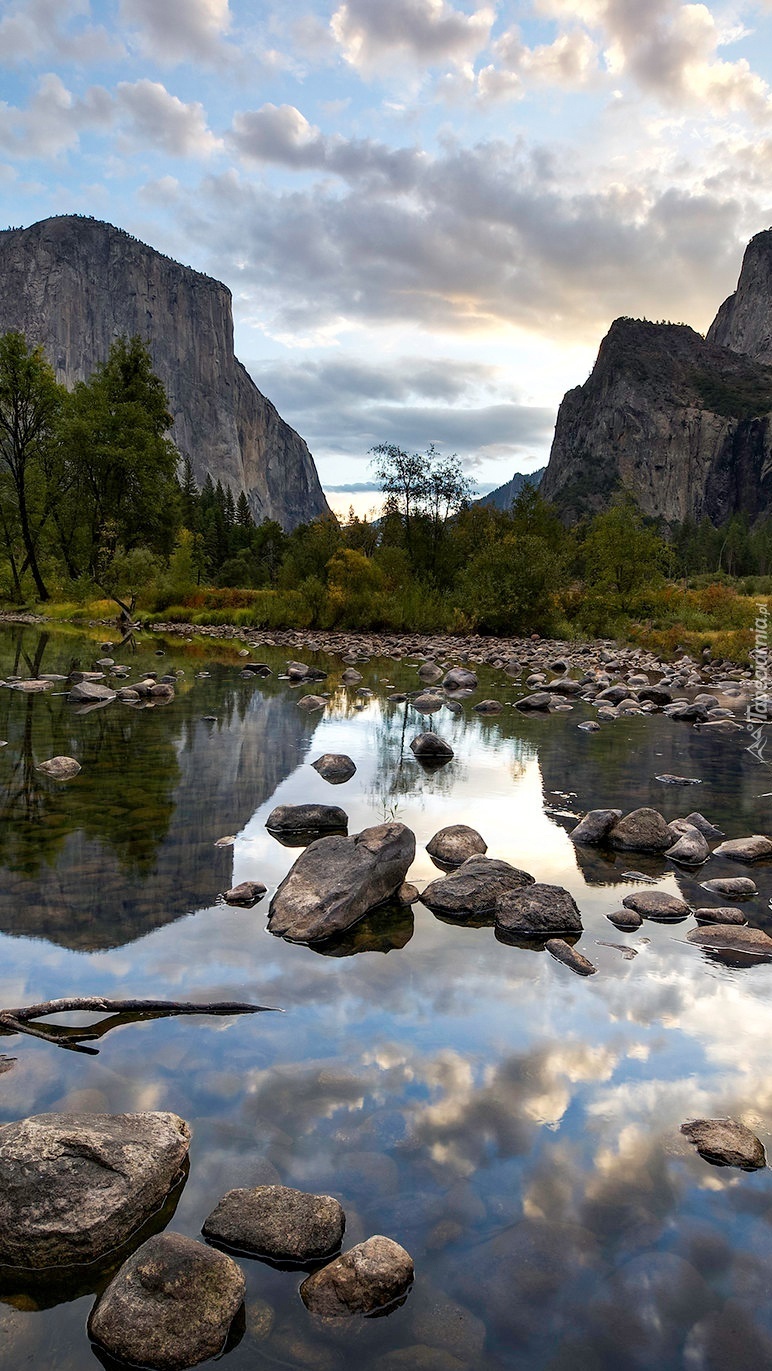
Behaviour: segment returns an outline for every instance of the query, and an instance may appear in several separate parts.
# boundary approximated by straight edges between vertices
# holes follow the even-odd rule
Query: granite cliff
[[[657,324],[631,319],[616,319],[601,345],[596,363],[587,383],[568,392],[560,406],[549,464],[540,488],[545,498],[554,502],[569,521],[603,508],[615,490],[629,490],[645,514],[672,522],[706,517],[718,525],[739,511],[754,519],[772,512],[772,230],[754,237],[747,250],[737,292],[726,301],[705,338],[685,325]]]
[[[148,345],[156,371],[166,388],[174,421],[171,435],[181,454],[188,456],[200,487],[208,474],[237,493],[245,490],[254,519],[273,518],[287,528],[330,512],[305,441],[282,419],[271,402],[262,395],[234,354],[231,294],[225,285],[165,256],[109,224],[79,216],[57,216],[24,228],[0,231],[0,332],[22,331],[30,343],[42,344],[61,382],[70,387],[89,376],[97,364],[105,360],[115,337],[139,335]]]

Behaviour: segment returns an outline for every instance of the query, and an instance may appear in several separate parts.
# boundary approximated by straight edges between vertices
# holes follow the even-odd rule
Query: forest
[[[607,508],[568,527],[532,486],[526,486],[507,512],[478,503],[459,459],[431,448],[420,453],[381,443],[368,456],[385,501],[379,518],[321,519],[286,532],[274,521],[255,522],[246,497],[208,478],[199,490],[188,461],[182,461],[170,439],[168,401],[142,340],[118,338],[105,363],[71,392],[59,385],[41,349],[30,348],[19,333],[0,337],[0,598],[8,605],[79,616],[110,600],[127,616],[182,622],[330,629],[616,637],[645,642],[664,652],[697,647],[741,659],[751,647],[756,598],[772,592],[772,518],[751,527],[741,514],[719,529],[708,522],[667,526],[647,520],[625,492],[614,492]]]

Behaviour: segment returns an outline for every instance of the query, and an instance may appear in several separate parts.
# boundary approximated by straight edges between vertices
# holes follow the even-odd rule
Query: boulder
[[[478,677],[474,671],[458,667],[454,667],[446,673],[442,683],[444,688],[449,691],[464,690],[475,690],[478,686]]]
[[[426,846],[426,852],[440,864],[452,867],[459,866],[470,857],[484,855],[487,850],[487,843],[475,829],[463,824],[457,824],[445,827],[436,833]]]
[[[244,881],[224,892],[223,898],[227,904],[250,906],[256,903],[266,892],[267,888],[264,883],[257,881]]]
[[[264,1185],[249,1189],[236,1189],[228,1192],[205,1221],[202,1230],[205,1237],[250,1254],[269,1258],[276,1261],[307,1262],[327,1257],[339,1251],[345,1227],[345,1214],[339,1202],[331,1196],[311,1194],[281,1185]]]
[[[38,1268],[94,1262],[117,1247],[158,1210],[183,1169],[188,1152],[190,1132],[187,1124],[175,1114],[160,1111],[131,1114],[42,1114],[0,1127],[0,1264]]]
[[[410,746],[413,753],[418,760],[434,764],[450,761],[454,755],[452,747],[435,733],[431,732],[426,732],[416,736],[411,742]]]
[[[420,693],[412,698],[411,702],[413,706],[418,712],[429,714],[436,712],[443,707],[445,700],[443,695],[430,691]]]
[[[706,923],[730,925],[742,925],[746,923],[746,919],[740,910],[732,907],[720,906],[712,908],[704,907],[695,909],[694,914],[698,923]]]
[[[356,765],[350,757],[344,754],[327,753],[321,756],[311,764],[320,776],[331,784],[336,785],[344,783],[350,779],[356,772]]]
[[[277,890],[270,904],[269,931],[290,941],[316,942],[348,929],[399,889],[415,856],[415,838],[410,829],[399,822],[369,827],[353,837],[331,836],[313,841],[299,857]]]
[[[587,976],[597,973],[597,969],[594,965],[572,946],[562,939],[550,938],[545,945],[546,950],[555,958],[577,974]]]
[[[759,892],[755,883],[750,877],[730,877],[726,878],[716,878],[700,883],[702,888],[714,894],[721,895],[733,899],[746,899],[754,896]]]
[[[596,809],[588,812],[582,819],[570,832],[569,836],[573,842],[582,845],[603,845],[611,831],[622,815],[622,811],[617,809]]]
[[[681,1127],[681,1132],[697,1149],[700,1155],[713,1164],[738,1167],[745,1170],[754,1170],[766,1167],[766,1158],[764,1148],[757,1136],[749,1129],[732,1118],[687,1120]]]
[[[641,927],[643,921],[640,914],[630,909],[624,908],[606,915],[606,918],[611,922],[621,931],[635,931]]]
[[[484,700],[473,706],[473,711],[485,715],[493,715],[501,713],[503,709],[503,705],[500,701],[493,699]]]
[[[343,672],[341,679],[342,683],[348,685],[360,684],[364,676],[355,669],[350,667]]]
[[[686,935],[689,942],[706,948],[721,951],[731,951],[772,958],[772,938],[756,927],[714,924],[713,925],[690,930]]]
[[[532,876],[504,861],[479,856],[469,858],[450,874],[432,882],[422,891],[421,900],[433,913],[447,919],[464,919],[492,913],[500,897],[507,891],[518,890],[535,882]]]
[[[550,712],[551,697],[549,693],[542,691],[524,697],[516,702],[516,708],[524,712]]]
[[[640,808],[621,818],[610,831],[608,837],[608,845],[615,850],[624,851],[665,852],[673,843],[665,821],[659,812],[649,808]]]
[[[235,1316],[244,1302],[245,1278],[239,1267],[229,1256],[181,1234],[168,1231],[147,1240],[122,1267],[96,1303],[89,1320],[88,1333],[93,1340],[119,1361],[163,1371],[181,1371],[219,1354],[223,1348]]]
[[[699,812],[693,812],[686,816],[685,822],[698,829],[706,839],[711,840],[717,839],[724,836],[723,831],[711,823]]]
[[[583,927],[578,907],[569,892],[562,887],[538,883],[534,883],[519,889],[511,889],[501,894],[495,905],[495,920],[497,928],[520,935],[542,935],[560,932],[581,932]]]
[[[348,826],[348,816],[341,807],[309,803],[294,805],[281,805],[274,808],[269,815],[265,825],[269,830],[280,833],[345,832]]]
[[[625,908],[633,910],[643,918],[659,921],[681,920],[691,914],[690,906],[683,901],[663,891],[653,890],[632,893],[624,897],[622,902]]]
[[[443,675],[442,669],[433,662],[427,661],[419,668],[418,673],[420,680],[426,684],[434,684],[440,681]]]
[[[56,756],[38,765],[36,769],[51,778],[58,781],[68,780],[78,775],[81,771],[81,767],[77,760],[68,756]]]
[[[307,1278],[300,1287],[300,1294],[307,1308],[322,1319],[332,1319],[354,1315],[370,1315],[404,1297],[407,1293],[413,1280],[414,1264],[406,1250],[389,1238],[377,1235],[359,1244]]]
[[[69,694],[69,699],[78,703],[108,703],[115,699],[117,693],[108,687],[92,681],[84,680],[72,685]]]
[[[703,834],[696,828],[682,821],[668,826],[675,839],[673,845],[666,850],[665,856],[672,860],[684,865],[694,866],[702,864],[710,855],[708,844]]]
[[[306,711],[311,712],[323,709],[327,706],[327,701],[325,697],[313,694],[309,694],[301,697],[297,702],[298,707]]]
[[[715,850],[714,855],[728,858],[740,862],[749,863],[772,855],[772,842],[764,835],[758,834],[723,842]]]

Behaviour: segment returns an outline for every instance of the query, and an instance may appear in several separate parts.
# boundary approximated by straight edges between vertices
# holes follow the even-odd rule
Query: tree
[[[462,606],[473,618],[481,631],[502,634],[523,633],[548,630],[554,614],[554,593],[560,584],[560,565],[543,537],[510,534],[487,544],[474,556],[459,579],[458,587]]]
[[[594,517],[589,526],[583,549],[586,579],[593,584],[624,596],[658,578],[666,551],[664,544],[655,531],[646,525],[634,499],[627,493],[614,498],[609,508]]]
[[[409,454],[395,445],[382,443],[369,450],[374,455],[373,470],[384,494],[392,498],[404,521],[405,536],[408,552],[412,553],[412,540],[413,518],[416,510],[422,506],[428,494],[426,455],[417,453]]]
[[[3,487],[0,514],[0,529],[7,548],[16,594],[21,596],[21,577],[26,567],[30,569],[39,599],[47,600],[49,595],[41,574],[38,558],[38,544],[42,530],[51,514],[58,492],[66,483],[66,476],[57,452],[57,428],[65,395],[40,347],[29,349],[22,334],[10,331],[0,338],[0,465]],[[23,551],[23,562],[21,566],[14,546],[17,528]]]
[[[88,381],[78,384],[72,396],[64,435],[69,459],[75,474],[80,515],[75,556],[69,554],[73,565],[79,557],[94,580],[105,588],[112,583],[111,566],[116,557],[144,546],[153,556],[170,556],[180,518],[180,490],[176,477],[178,455],[167,434],[172,422],[163,385],[154,373],[147,346],[137,337],[130,340],[121,337],[112,345],[107,361],[98,367]]]
[[[460,459],[455,453],[444,458],[431,443],[425,453],[408,453],[393,444],[381,444],[369,450],[376,456],[371,466],[387,499],[387,513],[390,518],[397,511],[403,522],[406,547],[412,560],[416,551],[416,524],[420,519],[428,536],[428,561],[431,571],[436,570],[438,550],[448,521],[467,505],[475,484],[464,475]]]

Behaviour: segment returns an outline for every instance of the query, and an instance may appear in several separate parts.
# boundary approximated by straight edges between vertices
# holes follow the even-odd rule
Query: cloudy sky
[[[0,0],[0,226],[26,224],[55,213],[84,212],[115,223],[163,251],[226,282],[234,294],[237,351],[262,389],[309,442],[335,509],[372,504],[368,449],[380,441],[458,452],[482,491],[545,462],[562,393],[585,379],[609,322],[620,313],[686,322],[703,331],[735,283],[746,239],[772,221],[772,0],[702,4],[663,0]]]

